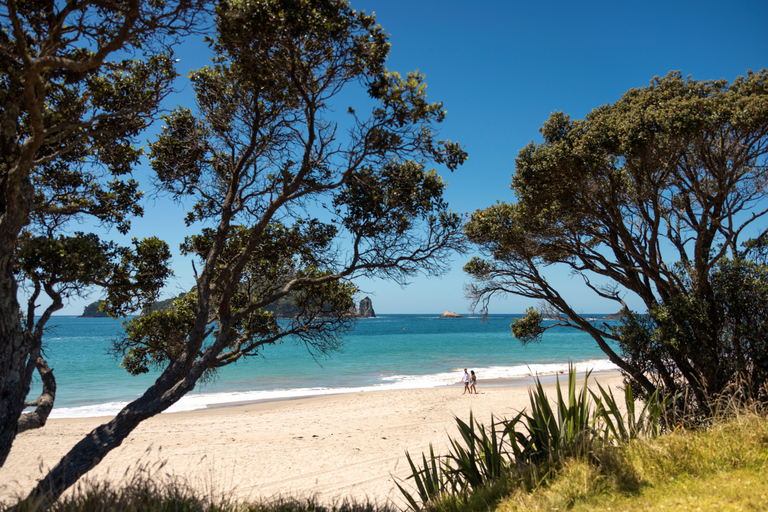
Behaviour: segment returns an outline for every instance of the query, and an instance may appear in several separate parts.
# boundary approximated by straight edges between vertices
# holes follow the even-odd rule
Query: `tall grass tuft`
[[[422,452],[422,459],[423,463],[420,470],[414,463],[409,453],[406,450],[406,457],[411,469],[412,473],[409,478],[413,479],[416,486],[416,492],[421,503],[427,503],[433,500],[442,494],[447,490],[446,485],[447,481],[445,468],[446,462],[435,455],[433,447],[430,443],[429,451],[430,455],[429,461]],[[416,511],[419,507],[419,503],[414,495],[403,487],[398,481],[394,482],[406,499],[410,507]],[[459,489],[453,489],[454,493]]]
[[[242,503],[224,499],[214,502],[209,497],[201,496],[198,491],[178,480],[166,480],[160,483],[144,478],[134,478],[126,485],[118,488],[106,483],[90,483],[71,495],[64,497],[53,503],[40,501],[35,502],[21,501],[4,509],[0,503],[0,510],[18,512],[194,512],[395,512],[399,510],[390,505],[344,500],[331,504],[322,504],[314,499],[277,498],[266,501]]]
[[[664,412],[674,401],[670,396],[660,400],[655,394],[637,414],[631,387],[625,388],[624,401],[625,415],[612,393],[598,385],[599,395],[587,388],[590,371],[585,374],[583,389],[577,390],[576,371],[569,367],[567,392],[563,394],[558,377],[555,400],[551,403],[538,377],[533,389],[529,391],[530,409],[519,412],[512,420],[492,421],[488,429],[471,415],[467,423],[456,417],[460,438],[450,438],[450,454],[436,457],[430,444],[429,458],[422,453],[422,466],[415,464],[410,455],[406,453],[412,472],[408,478],[414,481],[415,491],[396,483],[411,509],[417,510],[437,501],[452,503],[450,496],[467,505],[470,494],[495,483],[514,480],[524,487],[537,486],[548,479],[554,470],[566,460],[588,458],[611,465],[615,462],[604,448],[619,443],[626,443],[635,439],[657,437],[662,430]],[[637,477],[630,472],[622,477],[628,487],[637,488]]]
[[[576,374],[572,367],[569,367],[567,401],[563,396],[558,377],[556,386],[557,396],[553,409],[539,379],[537,377],[535,389],[529,392],[531,412],[524,415],[528,434],[528,441],[522,452],[533,462],[551,458],[559,458],[566,455],[579,455],[589,450],[598,432],[594,427],[595,421],[592,416],[593,409],[587,387],[590,371],[585,374],[583,389],[578,393],[576,389]]]
[[[471,413],[468,423],[455,418],[460,435],[459,439],[449,438],[451,448],[448,455],[440,457],[435,455],[431,444],[428,457],[422,453],[422,466],[417,466],[406,451],[406,457],[411,468],[411,475],[406,479],[412,479],[416,488],[412,493],[399,482],[395,483],[412,509],[418,510],[421,504],[428,503],[443,495],[457,496],[468,492],[475,491],[508,474],[511,463],[516,459],[515,451],[509,452],[510,448],[518,449],[515,439],[515,426],[520,420],[522,412],[510,421],[495,422],[492,417],[490,430],[476,420]]]
[[[601,397],[590,391],[596,403],[595,415],[604,422],[604,436],[606,440],[613,439],[620,442],[627,442],[640,438],[653,438],[659,436],[663,427],[668,423],[665,419],[665,414],[675,402],[675,398],[671,394],[661,399],[657,389],[647,400],[636,417],[636,402],[631,385],[625,385],[624,394],[626,415],[622,415],[611,390],[606,391],[599,383],[597,384]]]

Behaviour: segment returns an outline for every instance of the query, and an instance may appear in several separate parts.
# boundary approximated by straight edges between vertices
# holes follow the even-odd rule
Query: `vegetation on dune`
[[[558,380],[555,400],[551,403],[540,381],[530,392],[530,407],[520,412],[510,420],[492,421],[488,429],[470,415],[469,423],[456,419],[461,438],[450,440],[451,452],[445,456],[436,456],[430,446],[429,458],[422,454],[422,465],[415,464],[410,455],[406,454],[411,467],[415,493],[399,482],[398,486],[413,510],[450,497],[470,496],[480,489],[493,488],[496,482],[509,480],[512,475],[523,479],[529,487],[567,460],[598,457],[603,450],[621,443],[625,444],[640,437],[651,438],[658,436],[671,399],[661,400],[654,396],[636,413],[634,396],[628,386],[621,407],[616,401],[611,391],[598,386],[598,394],[587,388],[589,373],[585,375],[583,389],[577,391],[576,372],[571,368],[569,372],[567,392],[563,394]]]
[[[611,361],[620,367],[640,395],[675,394],[702,417],[709,415],[708,400],[737,379],[756,397],[768,378],[766,275],[765,256],[768,172],[768,71],[764,70],[733,80],[697,81],[674,72],[653,80],[649,86],[627,91],[618,102],[594,109],[581,121],[558,111],[541,128],[543,143],[531,143],[519,152],[511,185],[516,200],[475,211],[466,227],[467,236],[484,254],[464,265],[473,282],[467,291],[475,306],[484,309],[493,296],[510,293],[538,301],[538,310],[530,309],[526,317],[512,326],[513,334],[524,343],[538,341],[546,328],[563,325],[589,333]],[[583,280],[584,289],[615,303],[622,312],[621,323],[596,322],[582,316],[545,269],[558,267]],[[628,297],[642,304],[642,311],[630,311]],[[544,327],[544,317],[557,320]]]
[[[703,507],[718,505],[753,507],[764,502],[768,488],[763,475],[768,468],[768,418],[755,401],[712,403],[716,417],[705,426],[690,428],[678,422],[681,414],[668,414],[673,398],[649,400],[641,411],[633,409],[635,400],[628,388],[621,408],[610,392],[601,388],[594,394],[585,387],[576,391],[575,374],[571,371],[567,393],[558,392],[551,404],[539,384],[531,393],[530,408],[508,421],[492,422],[488,428],[470,418],[469,424],[457,419],[460,438],[450,440],[451,453],[437,457],[432,449],[421,457],[421,465],[407,454],[413,472],[408,481],[398,484],[411,509],[437,511],[476,511],[612,510],[654,510],[661,506],[688,503]],[[713,491],[718,486],[729,489],[726,495]]]
[[[397,507],[363,502],[340,500],[334,504],[323,504],[314,499],[301,500],[289,498],[280,498],[256,502],[244,503],[224,498],[213,498],[200,495],[196,490],[180,481],[166,481],[158,482],[144,475],[135,478],[123,487],[113,487],[105,484],[91,483],[78,488],[73,495],[64,497],[52,504],[30,501],[19,502],[12,510],[16,512],[95,512],[100,511],[121,512],[367,512],[397,512]]]
[[[499,511],[536,511],[568,509],[578,511],[653,511],[662,509],[685,510],[762,510],[768,496],[768,483],[764,477],[768,464],[768,417],[751,413],[743,413],[738,416],[718,419],[707,428],[696,430],[681,429],[653,440],[641,440],[603,452],[601,457],[592,460],[575,458],[567,461],[533,488],[517,487],[494,507]]]

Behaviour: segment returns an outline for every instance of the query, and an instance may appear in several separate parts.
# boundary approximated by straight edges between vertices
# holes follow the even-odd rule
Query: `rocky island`
[[[101,305],[103,301],[97,301],[90,304],[85,307],[83,313],[80,317],[88,317],[99,318],[108,317],[107,313],[99,310],[99,306]]]
[[[297,316],[298,312],[289,297],[287,297],[270,305],[265,308],[279,318],[289,318]],[[368,297],[366,297],[359,302],[358,307],[352,306],[349,311],[348,315],[352,317],[363,318],[372,318],[376,317],[372,304],[372,300]],[[103,301],[97,301],[85,307],[81,318],[108,317],[106,313],[98,310]],[[153,311],[170,308],[176,297],[153,303],[150,307],[145,310],[142,314],[146,314]],[[179,295],[179,297],[183,296],[184,294]]]
[[[450,311],[446,311],[439,317],[442,318],[464,318],[464,316],[460,314]]]
[[[357,317],[362,318],[371,318],[376,317],[375,313],[373,308],[371,299],[368,297],[366,297],[360,301],[357,312]]]

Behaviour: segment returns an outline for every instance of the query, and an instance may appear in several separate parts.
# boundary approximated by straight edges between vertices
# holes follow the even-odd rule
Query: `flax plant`
[[[556,386],[557,398],[553,409],[538,377],[534,390],[529,390],[531,409],[530,414],[524,414],[526,427],[528,431],[528,440],[523,452],[532,461],[539,461],[553,457],[558,458],[566,454],[579,455],[590,449],[592,441],[600,434],[595,427],[595,420],[592,416],[593,407],[588,393],[587,384],[590,372],[586,373],[582,390],[577,395],[576,386],[576,373],[571,366],[569,370],[567,401],[563,396],[558,377]]]
[[[413,479],[416,488],[413,492],[396,483],[411,508],[417,510],[446,496],[466,497],[491,484],[508,478],[517,469],[529,470],[538,475],[541,469],[547,475],[567,459],[593,455],[607,444],[625,443],[640,437],[657,437],[666,421],[663,416],[674,401],[673,397],[660,398],[653,394],[637,415],[634,396],[630,385],[625,388],[625,408],[627,413],[623,414],[611,390],[606,390],[598,384],[599,395],[587,388],[590,371],[585,374],[583,389],[577,391],[576,372],[570,366],[568,377],[568,388],[565,395],[557,378],[556,398],[551,403],[539,378],[530,393],[530,411],[521,411],[511,420],[491,421],[489,430],[471,414],[468,423],[456,418],[460,438],[450,438],[450,453],[445,456],[436,456],[431,444],[428,457],[422,453],[422,467],[416,466],[409,453],[405,453],[413,473],[406,479]]]
[[[418,497],[422,504],[430,502],[448,490],[447,485],[455,483],[446,477],[450,472],[449,462],[435,455],[432,444],[430,444],[429,451],[430,456],[428,461],[426,455],[422,454],[422,465],[420,469],[415,465],[409,453],[406,450],[406,457],[411,469],[412,473],[408,478],[412,478],[416,486],[416,490]],[[404,496],[409,505],[414,511],[420,508],[415,496],[404,488],[399,482],[395,481],[395,484]],[[456,494],[459,489],[454,485],[452,485],[449,494]]]
[[[673,404],[675,400],[671,394],[661,399],[658,390],[651,394],[640,411],[639,416],[635,414],[636,404],[631,385],[627,385],[624,389],[626,415],[622,415],[611,389],[607,391],[597,383],[601,397],[590,391],[596,403],[595,415],[601,419],[605,425],[603,431],[605,440],[613,439],[625,443],[640,438],[654,438],[660,435],[662,427],[666,422],[664,416]]]

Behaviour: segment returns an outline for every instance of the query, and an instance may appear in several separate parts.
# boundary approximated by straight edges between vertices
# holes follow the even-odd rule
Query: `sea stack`
[[[450,311],[446,311],[439,317],[442,318],[464,318],[464,316],[454,312]]]
[[[376,317],[375,313],[373,308],[371,299],[368,297],[366,297],[360,301],[359,306],[358,313],[358,317],[365,318],[371,318]]]

